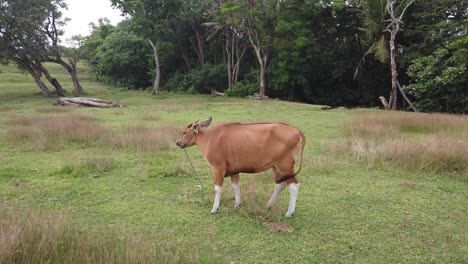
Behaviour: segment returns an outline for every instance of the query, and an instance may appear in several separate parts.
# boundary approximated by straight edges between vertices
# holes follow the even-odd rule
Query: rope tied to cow
[[[201,196],[202,200],[203,200],[205,196],[204,194],[204,190],[201,179],[195,169],[191,161],[185,148],[183,148],[184,151],[188,161],[189,161],[189,163],[195,175],[196,175],[200,185],[201,191]]]

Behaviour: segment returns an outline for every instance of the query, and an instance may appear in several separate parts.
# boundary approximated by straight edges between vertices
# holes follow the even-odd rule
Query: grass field
[[[342,110],[320,111],[320,106],[285,102],[168,94],[153,96],[143,91],[125,91],[94,80],[87,67],[80,68],[81,82],[89,96],[112,100],[128,106],[116,109],[64,108],[56,105],[55,99],[42,98],[31,77],[24,75],[12,66],[0,66],[0,263],[54,262],[71,263],[96,262],[119,263],[165,262],[238,263],[465,263],[468,258],[468,220],[467,147],[468,118],[417,114],[397,113],[398,117],[376,110]],[[272,211],[265,210],[265,206],[274,188],[271,173],[241,176],[242,208],[234,209],[234,195],[228,179],[225,184],[218,215],[209,216],[214,193],[210,169],[197,147],[186,149],[201,177],[206,198],[200,198],[201,191],[182,150],[176,148],[175,140],[188,122],[213,116],[213,124],[231,121],[284,121],[302,129],[308,140],[304,155],[304,164],[299,179],[301,183],[295,216],[289,220],[282,217],[287,209],[289,194],[285,189]],[[63,70],[51,64],[50,68],[68,91],[72,91],[71,82]],[[388,146],[402,146],[418,145],[418,151],[414,153],[397,151]],[[424,152],[424,145],[432,145],[443,142],[430,152]],[[382,123],[390,125],[389,133],[385,128]]]

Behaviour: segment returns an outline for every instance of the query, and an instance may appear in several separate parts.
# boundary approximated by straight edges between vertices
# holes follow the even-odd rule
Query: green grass
[[[326,262],[389,263],[426,262],[441,263],[463,263],[468,257],[468,199],[468,187],[464,177],[452,177],[451,172],[431,172],[407,169],[402,166],[368,166],[367,162],[340,155],[335,156],[324,150],[328,144],[343,137],[343,123],[362,110],[342,110],[320,111],[320,106],[275,101],[261,101],[244,99],[166,94],[156,97],[145,91],[125,91],[94,80],[93,75],[81,64],[81,82],[88,95],[110,100],[129,106],[117,109],[75,108],[62,111],[53,99],[43,98],[31,78],[22,74],[13,67],[0,65],[0,198],[4,212],[25,211],[58,211],[76,220],[79,232],[106,236],[125,234],[144,234],[144,241],[176,256],[185,256],[177,261],[191,261],[229,263],[322,263]],[[284,121],[303,129],[308,140],[304,155],[304,164],[299,179],[301,183],[295,216],[291,219],[284,219],[289,197],[287,190],[283,192],[273,210],[269,211],[264,208],[274,188],[271,173],[241,176],[242,209],[234,209],[233,192],[228,179],[225,183],[219,213],[213,217],[209,215],[214,194],[210,168],[196,147],[187,150],[201,178],[207,196],[203,201],[200,197],[200,189],[182,150],[176,148],[175,143],[158,151],[136,148],[110,140],[60,142],[60,147],[33,147],[34,142],[12,140],[9,131],[15,121],[24,117],[57,117],[77,114],[93,117],[98,125],[122,135],[133,128],[158,129],[162,127],[180,126],[180,131],[191,121],[213,116],[213,124],[230,121]],[[71,83],[65,71],[54,65],[48,65],[67,91],[72,91]],[[293,232],[277,232],[270,230],[272,223]],[[418,128],[408,127],[401,132],[413,135],[418,132]]]

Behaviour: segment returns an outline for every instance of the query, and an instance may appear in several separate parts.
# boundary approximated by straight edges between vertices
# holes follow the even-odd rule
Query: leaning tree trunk
[[[50,91],[44,83],[42,82],[41,77],[42,74],[41,73],[39,69],[37,72],[30,66],[26,66],[27,70],[31,75],[40,89],[41,89],[42,94],[47,97],[52,97],[52,95]]]
[[[77,65],[76,61],[70,61],[71,66],[60,58],[56,59],[51,60],[51,62],[54,62],[59,64],[65,68],[69,73],[72,79],[72,81],[74,85],[74,94],[75,96],[79,96],[80,94],[84,93],[84,90],[80,84],[79,81],[77,74]]]
[[[152,39],[147,38],[147,40],[151,46],[153,50],[153,56],[155,64],[155,76],[153,84],[153,89],[152,94],[155,95],[159,95],[160,93],[160,86],[159,88],[160,82],[160,63],[158,53],[159,40],[158,39],[155,45],[151,40]]]
[[[74,86],[74,96],[79,96],[79,95],[84,93],[84,90],[80,84],[78,79],[77,70],[77,65],[76,61],[70,61],[71,67],[71,72],[70,72]]]
[[[45,67],[41,64],[39,67],[41,71],[49,82],[54,86],[57,92],[58,96],[66,96],[65,93],[65,92],[60,84],[57,79],[53,78]]]

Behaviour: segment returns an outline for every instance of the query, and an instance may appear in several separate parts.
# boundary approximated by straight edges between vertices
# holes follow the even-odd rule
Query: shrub
[[[416,107],[422,111],[433,112],[468,113],[468,98],[467,87],[468,77],[465,58],[461,60],[456,57],[455,54],[446,49],[439,49],[431,55],[419,58],[412,63],[408,69],[408,74],[412,79],[411,83],[402,88],[416,99],[415,103]]]
[[[240,82],[239,81],[236,85],[229,90],[226,91],[227,96],[244,97],[251,95],[252,95],[259,90],[259,87],[254,83],[247,83],[247,84]]]
[[[227,82],[226,74],[224,65],[205,64],[202,67],[194,69],[190,72],[186,74],[182,74],[177,71],[172,77],[165,85],[163,89],[168,91],[190,93],[198,93],[207,94],[211,92],[211,90],[218,89],[221,87],[225,87]]]

